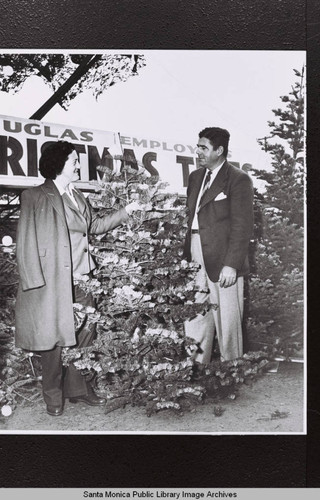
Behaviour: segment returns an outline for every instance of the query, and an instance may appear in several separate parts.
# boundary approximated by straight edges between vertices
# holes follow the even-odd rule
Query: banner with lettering
[[[132,167],[142,165],[151,174],[159,175],[162,181],[169,183],[168,189],[181,194],[185,194],[189,173],[196,168],[196,146],[194,145],[175,142],[164,141],[157,139],[148,139],[144,137],[134,137],[120,134],[120,140],[123,151],[123,155],[126,162],[131,162]]]
[[[100,165],[113,166],[113,157],[122,155],[122,151],[119,138],[119,134],[115,132],[95,130],[90,128],[85,129],[68,125],[52,124],[38,121],[0,115],[0,184],[5,186],[23,188],[38,185],[44,181],[38,170],[39,159],[42,151],[49,143],[59,140],[65,140],[74,144],[79,156],[81,181],[78,186],[83,189],[90,188],[88,181],[97,179],[99,174],[96,167]]]
[[[150,139],[143,137],[125,135],[118,132],[96,130],[89,128],[81,128],[68,125],[53,124],[35,120],[25,119],[0,115],[0,185],[18,188],[23,188],[40,184],[44,181],[38,170],[38,164],[41,153],[48,143],[59,140],[66,140],[74,144],[78,153],[81,168],[80,173],[80,181],[76,182],[80,189],[87,190],[93,189],[91,181],[95,181],[103,175],[97,169],[98,165],[108,166],[115,170],[120,169],[123,162],[137,169],[144,168],[152,175],[159,175],[162,181],[167,182],[169,191],[185,195],[189,175],[197,166],[196,144],[187,144],[180,142],[170,142],[156,138]],[[241,163],[230,160],[235,165],[241,168]],[[252,165],[244,164],[242,168]]]

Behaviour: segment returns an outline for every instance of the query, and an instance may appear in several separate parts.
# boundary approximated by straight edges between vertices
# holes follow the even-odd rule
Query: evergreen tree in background
[[[266,182],[265,193],[255,200],[256,211],[262,214],[259,234],[256,243],[256,257],[254,273],[250,282],[250,304],[249,333],[251,338],[269,344],[271,349],[287,356],[293,355],[302,348],[303,338],[303,236],[304,202],[304,94],[304,67],[301,72],[294,70],[295,74],[299,79],[294,85],[288,96],[282,96],[281,101],[285,104],[285,108],[272,110],[278,120],[269,122],[270,137],[257,140],[262,148],[271,158],[271,171],[252,169],[256,176]]]
[[[294,70],[299,79],[294,85],[289,95],[280,98],[285,105],[285,109],[274,109],[273,112],[278,119],[277,123],[273,121],[268,122],[270,129],[270,137],[259,139],[258,142],[263,150],[271,156],[272,171],[252,169],[257,177],[267,182],[265,197],[265,203],[279,210],[281,214],[289,218],[290,223],[295,223],[298,227],[303,227],[304,169],[304,68],[301,72]]]

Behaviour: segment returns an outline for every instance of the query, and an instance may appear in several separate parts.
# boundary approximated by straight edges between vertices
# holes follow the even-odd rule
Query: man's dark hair
[[[228,155],[228,146],[230,137],[230,133],[225,129],[217,127],[208,127],[204,129],[199,133],[199,138],[207,138],[210,142],[214,149],[217,150],[219,146],[223,146],[223,155],[226,159]]]
[[[56,179],[57,175],[61,174],[64,167],[69,154],[76,150],[75,146],[67,141],[57,141],[46,146],[42,153],[39,163],[39,170],[42,176],[47,179]]]

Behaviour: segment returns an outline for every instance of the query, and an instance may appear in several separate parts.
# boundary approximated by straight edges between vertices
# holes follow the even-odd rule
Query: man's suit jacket
[[[76,208],[71,206],[69,212],[75,211],[73,217],[67,221],[63,200],[53,181],[47,180],[42,185],[23,191],[21,198],[21,210],[17,233],[17,257],[20,279],[16,305],[16,345],[27,350],[48,350],[56,346],[71,346],[76,344],[74,324],[72,291],[73,261],[77,262],[77,273],[84,274],[90,271],[94,265],[88,254],[88,233],[102,234],[126,221],[128,217],[125,209],[103,217],[92,213],[90,207],[81,192],[76,194],[81,214],[76,213]]]
[[[239,277],[249,271],[248,260],[248,248],[253,229],[253,188],[251,178],[245,172],[225,161],[223,165],[205,195],[198,213],[199,231],[206,271],[211,281],[218,282],[220,272],[223,266],[229,266],[236,269]],[[187,194],[187,206],[189,215],[188,228],[185,244],[184,257],[191,261],[191,228],[196,206],[197,200],[206,169],[200,168],[190,173]]]

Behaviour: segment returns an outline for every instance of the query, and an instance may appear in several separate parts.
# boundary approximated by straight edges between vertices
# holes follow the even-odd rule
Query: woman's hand
[[[129,216],[130,215],[135,211],[141,210],[142,208],[140,204],[136,201],[134,201],[130,203],[125,207],[125,209]]]

